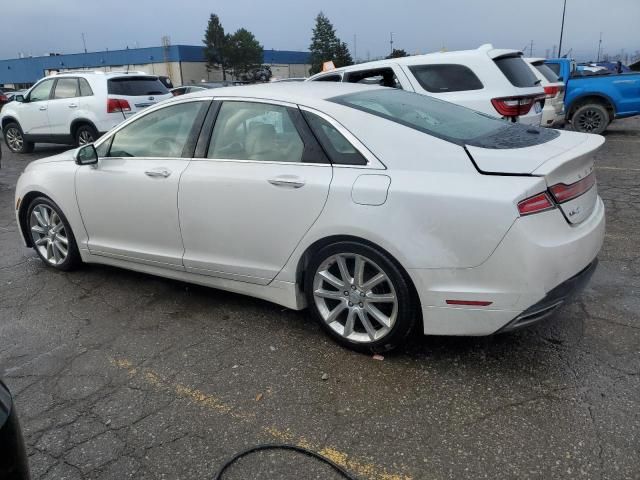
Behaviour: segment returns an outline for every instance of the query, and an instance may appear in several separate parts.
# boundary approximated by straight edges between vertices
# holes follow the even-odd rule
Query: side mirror
[[[75,163],[79,165],[92,165],[97,164],[98,160],[98,155],[96,150],[93,144],[87,144],[77,150],[75,154]]]
[[[20,103],[24,103],[25,101],[24,95],[20,94],[13,96],[13,101],[19,102]]]

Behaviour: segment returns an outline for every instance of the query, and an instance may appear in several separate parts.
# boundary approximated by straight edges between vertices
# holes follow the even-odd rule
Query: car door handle
[[[157,169],[154,169],[145,171],[145,174],[150,177],[157,177],[166,178],[170,176],[171,175],[171,171],[167,169],[161,168]]]
[[[284,187],[295,188],[295,189],[303,187],[305,183],[304,179],[296,176],[287,175],[283,175],[273,178],[269,179],[268,182],[273,185],[279,187]]]
[[[69,103],[68,108],[76,108],[79,106],[76,104],[70,104]]]
[[[44,111],[48,109],[47,108],[46,106],[40,106],[39,109],[40,111]]]

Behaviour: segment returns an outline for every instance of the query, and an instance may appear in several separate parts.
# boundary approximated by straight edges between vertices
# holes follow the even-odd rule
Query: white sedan
[[[591,277],[604,236],[605,212],[595,184],[593,152],[604,143],[603,137],[513,124],[430,97],[393,89],[319,82],[263,85],[203,91],[162,102],[121,124],[92,145],[30,163],[16,185],[16,214],[25,244],[32,247],[48,266],[67,271],[83,262],[106,264],[255,296],[295,309],[308,307],[329,335],[351,349],[380,352],[399,346],[415,326],[430,335],[487,335],[528,325],[550,314]]]

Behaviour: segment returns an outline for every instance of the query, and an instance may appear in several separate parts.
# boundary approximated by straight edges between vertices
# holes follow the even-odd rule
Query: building
[[[86,70],[121,71],[132,70],[169,77],[174,85],[193,84],[205,81],[222,81],[222,73],[220,69],[207,70],[203,47],[198,46],[180,45],[171,45],[166,47],[153,47],[58,55],[0,60],[0,87],[26,88],[32,85],[41,78],[55,72]],[[310,67],[309,52],[264,50],[264,64],[270,65],[274,78],[307,77]]]

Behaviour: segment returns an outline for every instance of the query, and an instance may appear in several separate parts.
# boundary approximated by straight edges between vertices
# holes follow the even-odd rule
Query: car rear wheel
[[[39,197],[32,201],[27,212],[27,225],[31,236],[32,244],[40,258],[48,265],[59,270],[68,271],[77,266],[81,261],[78,249],[72,231],[66,218],[57,205],[47,197]]]
[[[391,350],[402,344],[412,329],[417,316],[417,302],[405,275],[388,255],[370,246],[354,242],[339,242],[323,248],[314,255],[307,268],[305,282],[308,305],[324,330],[340,344],[357,351],[380,352]]]
[[[602,105],[597,103],[581,105],[574,113],[572,119],[572,124],[575,130],[587,133],[601,134],[605,131],[610,122],[610,118],[606,108]]]
[[[81,125],[76,131],[75,139],[77,146],[82,146],[91,143],[98,139],[98,135],[96,129],[89,125]]]
[[[4,129],[4,135],[5,143],[12,152],[17,153],[31,153],[34,148],[34,143],[26,141],[20,126],[16,123],[9,123]]]

